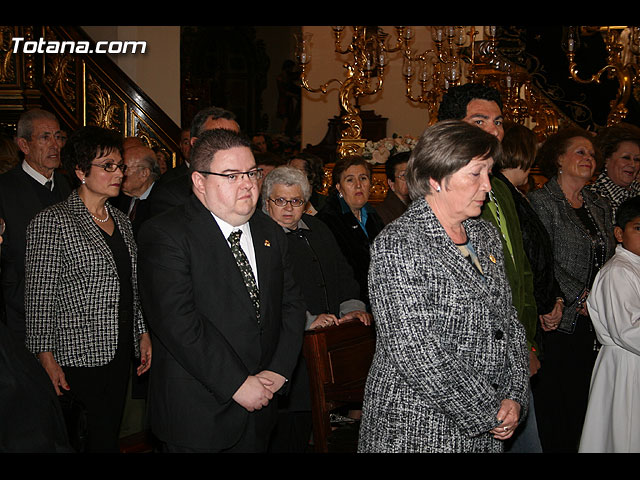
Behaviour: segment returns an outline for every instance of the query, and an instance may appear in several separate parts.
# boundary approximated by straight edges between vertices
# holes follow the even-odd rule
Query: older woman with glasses
[[[359,287],[353,276],[353,271],[341,251],[333,235],[326,225],[313,216],[304,213],[304,208],[311,195],[311,187],[305,174],[293,167],[283,166],[272,170],[265,178],[262,193],[264,209],[287,233],[289,251],[294,267],[294,277],[302,292],[307,306],[306,329],[323,328],[353,319],[359,319],[368,326],[371,322],[372,316],[365,311],[365,304],[358,299]],[[302,451],[308,442],[311,429],[309,386],[305,364],[301,355],[290,388],[290,394],[280,403],[287,413],[282,415],[274,440],[274,449],[281,451]],[[292,427],[298,422],[303,427],[296,429]],[[300,432],[300,436],[295,436],[294,431]],[[288,438],[290,443],[281,443]]]
[[[137,375],[149,370],[151,359],[151,343],[138,301],[136,247],[131,225],[126,215],[105,201],[118,195],[126,166],[122,158],[122,138],[118,133],[89,125],[73,133],[62,151],[62,161],[68,172],[72,172],[79,185],[66,200],[38,213],[27,229],[25,306],[26,314],[26,345],[37,356],[59,396],[69,391],[86,406],[88,418],[87,452],[118,452],[118,437],[128,383],[131,352],[142,358]]]

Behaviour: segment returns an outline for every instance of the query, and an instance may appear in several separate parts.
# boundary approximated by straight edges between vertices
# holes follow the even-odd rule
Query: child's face
[[[624,230],[617,226],[614,229],[614,233],[617,240],[622,244],[624,248],[639,256],[640,256],[640,216],[639,216],[626,223]]]

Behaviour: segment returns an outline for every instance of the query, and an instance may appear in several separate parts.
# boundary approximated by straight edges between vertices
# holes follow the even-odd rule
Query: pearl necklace
[[[103,223],[107,222],[109,219],[109,211],[105,205],[104,207],[106,214],[106,218],[102,219],[101,219],[90,213],[93,218],[94,219],[98,222]]]

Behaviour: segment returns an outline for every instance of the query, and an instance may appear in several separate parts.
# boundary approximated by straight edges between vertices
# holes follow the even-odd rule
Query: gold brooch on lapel
[[[269,240],[265,240],[264,243],[265,247],[270,247],[270,242]]]
[[[491,253],[489,256],[490,261],[495,264],[496,263],[496,259]]]

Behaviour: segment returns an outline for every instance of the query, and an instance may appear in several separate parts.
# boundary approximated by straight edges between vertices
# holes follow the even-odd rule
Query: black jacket
[[[22,163],[0,176],[0,217],[5,220],[6,225],[1,252],[1,274],[6,313],[5,322],[13,332],[23,339],[25,330],[24,293],[26,234],[27,227],[32,219],[43,209],[67,198],[71,192],[71,185],[67,178],[62,173],[54,172],[54,186],[53,191],[48,191],[28,175],[22,168]]]
[[[285,235],[282,228],[261,212],[256,211],[249,221],[255,252],[259,280],[261,319],[257,321],[254,307],[230,248],[214,218],[193,194],[184,204],[148,220],[142,225],[138,237],[141,300],[154,338],[153,367],[150,371],[149,410],[151,428],[160,440],[188,448],[216,450],[231,447],[244,433],[249,414],[263,425],[272,421],[277,402],[251,414],[231,398],[248,376],[266,369],[290,378],[297,363],[302,344],[305,317],[303,299],[293,277]]]
[[[360,299],[368,305],[369,301],[367,280],[370,260],[370,246],[374,239],[384,226],[382,220],[373,207],[367,203],[363,208],[367,210],[367,221],[365,225],[367,233],[362,229],[357,219],[349,209],[344,207],[337,196],[333,194],[327,200],[323,208],[316,216],[327,225],[335,237],[345,257],[353,269],[355,278],[360,287]]]
[[[528,200],[505,176],[500,173],[493,174],[505,183],[512,194],[520,224],[523,240],[523,247],[530,264],[533,275],[534,293],[538,314],[542,315],[550,312],[553,308],[558,297],[563,297],[563,293],[554,275],[554,260],[553,247],[547,230]]]

